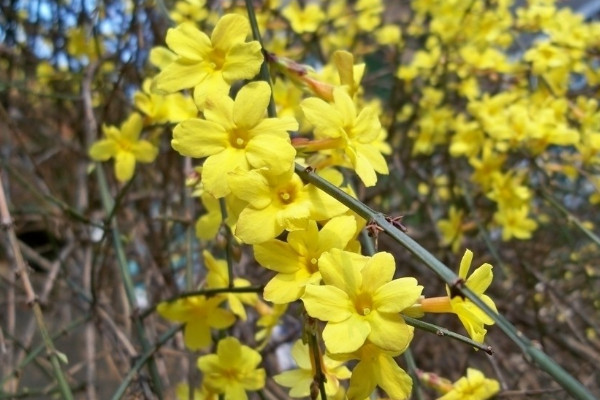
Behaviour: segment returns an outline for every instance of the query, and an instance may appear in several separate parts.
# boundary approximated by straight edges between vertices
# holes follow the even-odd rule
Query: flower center
[[[317,272],[318,272],[318,259],[312,255],[308,255],[306,259],[306,268],[309,273],[313,274]]]
[[[229,132],[229,141],[231,146],[238,149],[243,149],[245,148],[247,144],[249,139],[248,134],[245,130],[241,130],[235,129]]]
[[[362,292],[355,299],[354,303],[357,313],[361,315],[366,316],[371,312],[373,308],[371,294]]]
[[[277,192],[280,203],[284,205],[289,205],[287,204],[293,203],[296,197],[296,189],[294,185],[290,184],[289,184],[278,188]]]
[[[218,49],[214,49],[211,53],[210,56],[210,60],[215,71],[216,70],[221,70],[224,64],[225,60],[225,55],[222,51]]]

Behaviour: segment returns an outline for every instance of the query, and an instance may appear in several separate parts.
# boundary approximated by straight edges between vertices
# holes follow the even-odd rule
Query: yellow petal
[[[117,179],[121,182],[129,181],[132,177],[135,169],[135,158],[133,153],[120,151],[117,155],[115,161],[115,172]]]
[[[390,398],[399,400],[408,399],[412,390],[412,378],[401,368],[397,364],[392,357],[383,354],[379,357],[379,361],[375,369],[376,379],[380,387],[387,393]]]
[[[343,124],[342,118],[336,109],[334,108],[328,103],[318,98],[310,98],[302,101],[301,106],[303,113],[308,121],[319,129],[321,134],[330,137],[339,137],[341,134],[341,128]]]
[[[188,63],[180,60],[170,64],[166,67],[156,76],[155,81],[156,89],[168,93],[172,93],[180,90],[194,87],[198,85],[206,79],[208,75],[208,71],[196,63]]]
[[[477,294],[483,294],[487,289],[492,282],[493,278],[492,266],[488,263],[484,263],[473,272],[469,277],[466,282],[467,287]]]
[[[250,129],[256,125],[264,117],[267,106],[270,100],[271,94],[270,86],[264,81],[250,82],[242,88],[236,96],[233,111],[233,120],[238,128],[246,129]]]
[[[96,161],[105,161],[116,155],[118,151],[117,143],[113,140],[108,139],[104,139],[96,142],[92,145],[89,151],[89,154],[92,159]]]
[[[211,97],[205,102],[204,115],[206,120],[216,123],[222,127],[225,131],[229,132],[235,129],[233,122],[233,116],[234,100],[232,99],[226,94],[222,93]]]
[[[375,345],[384,350],[394,352],[402,352],[406,349],[413,337],[413,328],[408,326],[402,317],[395,313],[381,313],[377,311],[372,311],[367,317],[371,330],[368,339]]]
[[[369,335],[371,328],[368,322],[354,313],[351,317],[344,321],[337,323],[329,322],[323,330],[323,337],[327,350],[333,354],[353,352],[362,346]]]
[[[356,109],[353,101],[344,88],[336,87],[334,90],[333,95],[336,107],[339,111],[341,115],[342,121],[342,127],[351,126],[355,125],[356,113]]]
[[[278,135],[287,134],[288,131],[294,131],[298,130],[298,122],[294,118],[289,116],[277,118],[267,118],[262,120],[253,128],[249,131],[253,135],[265,134]]]
[[[366,159],[373,169],[381,174],[388,174],[389,172],[387,163],[385,159],[379,149],[373,145],[369,144],[364,144],[356,143],[354,146],[358,154]]]
[[[211,343],[210,327],[203,321],[192,321],[187,323],[184,329],[184,341],[187,347],[192,350],[196,350],[208,347]]]
[[[236,170],[227,175],[227,181],[234,195],[240,199],[249,203],[254,209],[262,209],[271,204],[272,200],[268,182],[264,175],[255,170],[250,171]]]
[[[274,271],[282,273],[293,273],[300,269],[302,264],[298,254],[292,249],[288,243],[277,240],[273,240],[260,244],[254,246],[254,255],[259,264]]]
[[[390,253],[384,252],[379,252],[370,257],[361,272],[363,279],[362,287],[365,291],[368,287],[369,292],[373,293],[380,287],[389,282],[393,278],[396,267],[394,258]]]
[[[352,375],[350,379],[350,385],[347,394],[349,400],[362,400],[370,398],[371,393],[373,392],[377,385],[376,370],[379,366],[367,360],[361,360],[355,367],[352,372]]]
[[[211,40],[213,47],[220,50],[225,53],[235,44],[244,42],[250,31],[250,26],[248,20],[243,16],[236,14],[228,14],[220,18],[213,31],[211,36]]]
[[[369,161],[363,154],[357,153],[354,149],[347,147],[345,150],[357,174],[363,183],[366,187],[370,187],[375,185],[377,181],[377,177],[373,167]]]
[[[228,184],[227,176],[228,172],[232,171],[239,167],[244,170],[248,170],[248,166],[244,156],[243,152],[233,148],[227,148],[219,153],[208,157],[203,165],[202,176],[202,182],[207,192],[217,198],[223,197],[229,194],[231,191]]]
[[[323,253],[319,259],[319,268],[324,282],[328,285],[333,285],[351,296],[359,293],[363,284],[361,272],[362,269],[369,259],[369,258],[356,253],[348,252],[337,249],[331,249],[329,252]]]
[[[340,322],[350,318],[355,310],[347,294],[341,290],[333,286],[329,285],[324,286],[308,285],[305,290],[302,300],[309,315],[312,317],[325,321]]]
[[[250,207],[246,207],[240,214],[236,227],[235,234],[244,242],[248,244],[256,244],[265,242],[276,237],[283,232],[284,227],[277,223],[276,218],[277,209],[271,206],[260,210],[256,210]]]
[[[249,43],[242,43],[234,45],[228,53],[226,57],[222,72],[223,77],[226,82],[231,83],[238,80],[254,78],[258,73],[263,62],[263,57],[260,44],[256,41],[253,41]]]
[[[148,141],[142,140],[135,143],[131,149],[134,155],[135,159],[139,162],[145,163],[149,163],[153,162],[156,158],[158,154],[158,148],[156,147]]]
[[[122,137],[129,140],[133,142],[137,141],[139,137],[143,127],[143,120],[140,114],[134,113],[128,117],[126,121],[124,121],[121,127],[121,131]]]
[[[344,249],[356,232],[356,219],[352,216],[340,216],[332,219],[326,223],[318,234],[318,245],[320,253],[335,248]]]
[[[200,158],[210,156],[218,153],[224,150],[228,145],[228,135],[225,131],[222,126],[214,122],[195,118],[186,120],[177,125],[173,131],[173,138],[171,142],[172,147],[182,155],[192,157]]]
[[[296,153],[296,149],[292,146],[288,137],[280,137],[272,135],[259,135],[249,140],[246,146],[246,157],[250,165],[254,168],[268,167],[273,174],[277,174],[285,172],[291,169],[293,164]]]
[[[361,110],[356,120],[354,129],[356,133],[356,139],[361,143],[370,143],[377,139],[380,134],[381,126],[377,113],[377,108],[367,106]]]
[[[211,50],[211,45],[210,40],[207,35],[199,30],[192,23],[183,23],[174,28],[168,29],[166,37],[166,42],[170,49],[172,50],[180,56],[190,60],[199,61],[205,59]]]
[[[373,304],[374,308],[382,312],[400,312],[416,303],[422,293],[423,287],[418,285],[416,279],[411,277],[406,277],[393,280],[384,284],[376,290],[373,296]]]
[[[461,260],[459,271],[459,277],[463,279],[466,279],[470,268],[473,256],[472,250],[466,249],[464,254]]]

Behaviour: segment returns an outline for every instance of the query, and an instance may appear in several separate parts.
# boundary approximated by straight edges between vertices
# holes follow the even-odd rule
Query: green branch
[[[144,352],[147,352],[150,347],[144,325],[140,315],[132,279],[129,271],[129,267],[121,239],[121,234],[115,217],[110,220],[110,229],[112,236],[114,249],[116,254],[119,268],[129,305],[133,311],[132,316],[133,321]],[[95,169],[104,210],[107,215],[113,215],[114,209],[114,202],[111,196],[103,169],[101,165],[97,165]],[[162,386],[158,370],[154,360],[150,360],[149,368],[156,393],[159,399],[163,399],[162,392]]]
[[[522,350],[526,357],[552,376],[560,385],[576,399],[587,400],[595,400],[594,396],[580,383],[542,351],[534,346],[531,341],[521,333],[505,318],[501,315],[496,313],[473,292],[464,285],[460,285],[461,280],[454,272],[409,236],[390,223],[382,213],[376,212],[366,205],[344,192],[334,185],[319,176],[311,170],[296,164],[295,169],[304,182],[310,183],[333,197],[365,219],[375,223],[394,240],[405,248],[442,279],[446,283],[474,303],[491,318],[495,321],[499,328]]]

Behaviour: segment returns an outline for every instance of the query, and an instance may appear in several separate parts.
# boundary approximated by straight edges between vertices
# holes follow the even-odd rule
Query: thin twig
[[[9,243],[15,263],[15,272],[17,277],[22,281],[25,292],[28,305],[32,307],[36,321],[39,330],[46,348],[60,392],[64,399],[73,399],[72,393],[60,364],[59,355],[47,330],[40,304],[30,281],[26,265],[19,247],[18,240],[14,228],[6,199],[1,174],[0,176],[0,203],[1,225],[8,232]]]
[[[594,396],[578,381],[541,350],[535,347],[531,341],[521,333],[503,316],[495,312],[472,291],[464,285],[456,285],[456,282],[460,282],[459,277],[455,273],[419,244],[388,221],[383,214],[376,212],[366,205],[341,190],[336,186],[319,176],[313,171],[296,164],[295,168],[296,172],[305,182],[310,183],[336,199],[365,219],[377,223],[389,236],[408,250],[446,283],[456,288],[457,292],[470,300],[494,321],[497,325],[521,350],[526,355],[526,359],[535,363],[540,368],[548,373],[568,392],[577,399],[595,400]]]

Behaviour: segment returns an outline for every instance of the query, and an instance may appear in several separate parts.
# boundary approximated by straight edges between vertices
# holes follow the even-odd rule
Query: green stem
[[[228,274],[228,287],[232,289],[234,284],[233,281],[234,277],[233,270],[233,250],[232,252],[233,235],[229,226],[226,222],[228,215],[227,211],[226,202],[224,198],[220,198],[219,203],[221,212],[223,229],[225,230],[226,236],[226,245],[225,250],[227,266]]]
[[[248,15],[251,27],[254,40],[259,42],[264,52],[264,48],[253,5],[251,0],[245,0]],[[260,79],[268,83],[272,87],[270,75],[268,67],[268,61],[264,59],[259,73]],[[271,89],[270,101],[267,109],[268,115],[271,119],[276,117],[276,109],[273,94]]]
[[[120,272],[129,305],[133,311],[132,316],[133,321],[144,352],[147,352],[150,347],[144,325],[139,313],[139,309],[129,268],[116,218],[112,218],[110,222],[110,229],[112,236],[114,249],[116,254]],[[114,207],[114,202],[110,194],[104,171],[101,165],[97,165],[95,169],[104,210],[107,215],[112,215]],[[149,365],[150,372],[156,393],[159,399],[163,399],[162,390],[162,386],[159,373],[155,361],[151,359]]]
[[[325,387],[325,382],[326,378],[321,368],[322,364],[322,355],[319,346],[317,334],[317,329],[311,329],[309,335],[308,341],[309,347],[309,351],[311,351],[313,359],[314,359],[315,373],[314,379],[318,382],[319,390],[322,400],[327,400],[327,397]],[[308,322],[309,326],[317,323],[313,319],[313,322]],[[311,317],[307,317],[311,319]]]
[[[417,400],[424,400],[424,396],[422,390],[420,381],[417,374],[417,368],[411,349],[407,348],[403,355],[406,362],[409,373],[412,378],[414,386],[413,389],[413,393],[415,393]]]
[[[549,374],[568,392],[576,399],[589,400],[595,400],[594,396],[579,382],[542,351],[538,349],[503,316],[495,312],[473,292],[463,284],[456,274],[419,244],[403,232],[396,228],[392,223],[388,222],[383,214],[376,212],[356,199],[341,190],[312,171],[296,164],[295,168],[296,172],[305,182],[310,183],[338,200],[368,221],[372,221],[378,225],[393,239],[404,247],[441,278],[446,283],[475,304],[486,314],[495,321],[498,326],[523,352],[528,360],[532,361]]]
[[[40,344],[28,353],[26,355],[16,368],[10,373],[5,376],[0,382],[0,387],[2,387],[6,381],[10,379],[11,377],[19,375],[21,370],[38,357],[45,347],[45,344]],[[51,336],[51,340],[56,340],[62,336],[67,334],[74,329],[85,323],[91,319],[91,315],[87,315],[77,319],[68,324],[68,325],[56,333]]]
[[[600,247],[600,238],[590,230],[583,225],[585,224],[563,206],[549,193],[543,189],[540,191],[543,198],[552,206],[556,209],[567,218],[567,220],[571,222],[586,236],[598,246]]]
[[[442,327],[410,317],[403,315],[405,322],[409,325],[422,330],[433,333],[439,336],[446,336],[474,347],[483,351],[490,355],[493,355],[492,347],[488,345],[474,341],[468,337],[459,334]]]

